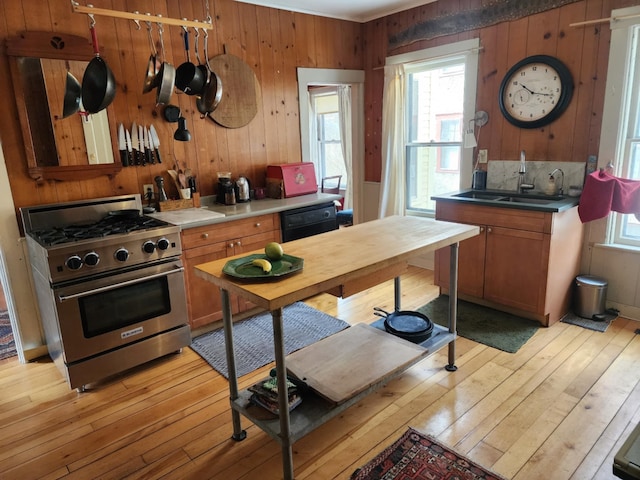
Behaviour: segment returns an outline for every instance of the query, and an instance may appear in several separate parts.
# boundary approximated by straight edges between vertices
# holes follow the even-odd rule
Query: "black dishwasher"
[[[288,210],[284,211],[280,213],[281,217],[282,241],[286,242],[318,234],[337,229],[338,227],[335,203],[331,202]]]

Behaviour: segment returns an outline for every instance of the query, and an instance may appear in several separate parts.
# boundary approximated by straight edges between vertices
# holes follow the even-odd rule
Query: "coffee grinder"
[[[224,204],[229,204],[227,201],[227,195],[226,195],[230,187],[233,192],[233,184],[231,180],[231,172],[217,172],[218,181],[217,190],[217,195],[216,199],[217,203]]]

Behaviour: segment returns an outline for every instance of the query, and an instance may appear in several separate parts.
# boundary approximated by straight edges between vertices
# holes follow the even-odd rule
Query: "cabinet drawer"
[[[239,238],[272,231],[279,230],[279,216],[276,214],[267,214],[243,219],[187,229],[182,231],[182,241],[183,249],[186,250],[211,244],[221,242],[225,242],[230,239]]]
[[[436,219],[468,224],[481,225],[489,225],[501,227],[545,233],[551,233],[552,227],[553,213],[518,209],[480,206],[476,205],[467,205],[455,202],[436,202]]]

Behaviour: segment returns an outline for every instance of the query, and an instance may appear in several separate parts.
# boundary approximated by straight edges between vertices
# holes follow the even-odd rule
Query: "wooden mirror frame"
[[[20,119],[30,177],[37,181],[52,180],[64,181],[89,179],[104,175],[112,176],[116,174],[122,169],[122,165],[114,159],[114,163],[90,165],[87,158],[87,165],[72,165],[68,166],[54,165],[40,165],[36,156],[33,131],[44,128],[38,122],[42,115],[35,112],[30,113],[25,95],[24,85],[19,63],[22,57],[27,57],[41,59],[56,59],[70,61],[89,61],[94,57],[91,42],[87,39],[76,35],[60,33],[39,31],[21,32],[21,34],[6,39],[7,55],[9,56],[17,107]],[[115,151],[117,146],[113,145]]]

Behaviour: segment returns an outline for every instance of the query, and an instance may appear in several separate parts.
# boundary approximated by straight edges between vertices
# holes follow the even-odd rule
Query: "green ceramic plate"
[[[303,266],[303,259],[289,255],[284,254],[282,259],[277,261],[270,261],[272,265],[271,272],[265,273],[261,267],[252,264],[253,260],[258,258],[263,259],[268,259],[265,254],[253,254],[244,257],[228,261],[223,268],[224,273],[236,278],[262,280],[276,278],[302,270]]]

